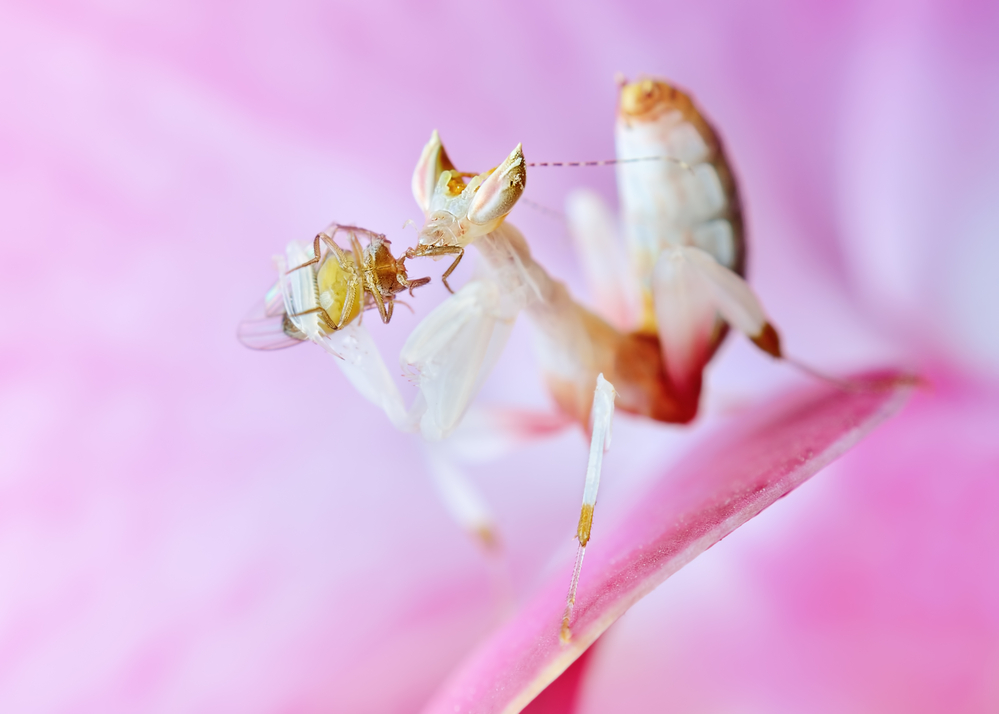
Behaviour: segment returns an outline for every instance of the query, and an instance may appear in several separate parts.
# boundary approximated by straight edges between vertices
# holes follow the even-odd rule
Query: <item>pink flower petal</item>
[[[901,407],[911,390],[911,382],[894,375],[865,378],[878,387],[861,391],[845,391],[824,387],[793,395],[727,427],[661,479],[611,534],[596,534],[588,550],[572,622],[573,640],[562,646],[558,635],[570,571],[560,572],[527,607],[483,645],[449,680],[426,708],[424,714],[466,712],[518,712],[573,663],[625,611],[682,566],[786,494],[857,443],[866,434]]]

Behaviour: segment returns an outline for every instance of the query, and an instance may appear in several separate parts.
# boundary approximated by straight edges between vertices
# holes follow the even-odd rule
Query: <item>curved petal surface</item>
[[[869,388],[847,391],[826,387],[795,393],[721,430],[669,473],[664,474],[611,534],[593,539],[577,595],[572,641],[562,646],[558,634],[570,570],[561,571],[515,618],[488,640],[449,680],[425,709],[425,714],[465,712],[518,712],[562,673],[623,613],[678,569],[826,466],[901,407],[911,391],[911,380],[881,373],[863,378]]]

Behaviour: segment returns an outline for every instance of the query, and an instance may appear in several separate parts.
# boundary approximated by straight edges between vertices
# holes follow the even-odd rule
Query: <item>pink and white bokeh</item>
[[[496,570],[448,518],[426,474],[418,441],[392,432],[382,415],[353,392],[319,349],[254,354],[235,342],[235,323],[274,278],[269,256],[333,220],[356,222],[410,244],[419,213],[408,192],[411,167],[434,127],[462,168],[485,170],[522,141],[529,161],[611,157],[616,72],[664,76],[691,90],[724,136],[743,187],[751,243],[750,275],[792,353],[834,372],[892,362],[920,370],[934,385],[851,454],[680,572],[609,630],[586,665],[577,711],[990,712],[999,707],[999,88],[999,10],[991,3],[822,3],[438,4],[9,2],[0,7],[0,205],[6,228],[0,246],[3,329],[0,396],[0,712],[403,712],[417,710],[458,662],[498,621]],[[581,435],[569,432],[483,466],[475,475],[502,528],[514,600],[525,596],[571,543],[586,453]],[[599,517],[612,521],[638,489],[698,438],[695,432],[621,419],[607,464]],[[709,373],[706,419],[739,410],[798,377],[733,338]],[[531,361],[528,330],[519,325],[482,401],[543,407],[548,403]],[[512,215],[542,263],[581,295],[585,289],[562,222],[523,205]],[[587,184],[614,200],[612,171],[531,173],[526,198],[556,210],[570,187]],[[418,319],[401,312],[379,336],[389,351]],[[418,315],[444,297],[436,286],[413,300]]]

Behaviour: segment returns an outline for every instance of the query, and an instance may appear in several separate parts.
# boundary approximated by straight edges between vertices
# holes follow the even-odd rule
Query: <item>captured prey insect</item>
[[[391,242],[383,235],[360,227],[334,223],[314,237],[312,258],[305,260],[306,252],[297,244],[281,265],[295,265],[288,270],[282,269],[281,278],[264,299],[263,305],[240,325],[238,337],[247,346],[257,349],[275,349],[314,339],[323,344],[326,336],[342,329],[367,309],[377,309],[383,322],[388,323],[392,318],[397,294],[408,290],[411,296],[413,290],[430,282],[430,277],[410,279],[405,266],[406,255],[395,259],[389,247]],[[347,233],[350,249],[345,251],[334,240],[339,232]],[[367,245],[362,248],[357,236],[367,238]]]
[[[396,293],[408,290],[411,296],[413,289],[431,282],[428,277],[410,281],[405,266],[406,254],[397,259],[392,256],[389,246],[390,242],[384,236],[358,227],[334,224],[332,234],[320,233],[314,238],[314,258],[290,270],[299,270],[321,262],[320,242],[328,247],[326,258],[320,266],[316,276],[320,307],[315,310],[329,329],[338,330],[359,314],[362,301],[369,300],[378,310],[384,324],[392,318]],[[339,230],[348,233],[352,251],[346,252],[332,240]],[[357,232],[368,237],[368,245],[362,250],[357,238]],[[335,323],[331,315],[340,315]],[[359,265],[356,256],[362,256]]]

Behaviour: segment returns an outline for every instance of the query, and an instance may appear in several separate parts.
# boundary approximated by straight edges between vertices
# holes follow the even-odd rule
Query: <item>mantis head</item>
[[[499,166],[481,174],[475,175],[456,171],[441,142],[438,134],[435,130],[424,148],[413,175],[412,186],[414,197],[425,213],[426,223],[420,232],[419,241],[420,246],[453,246],[464,247],[476,239],[496,229],[520,198],[526,185],[526,168],[520,144]]]

